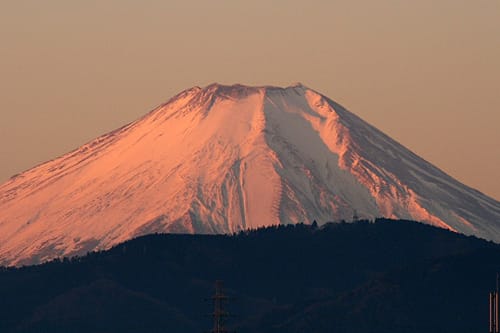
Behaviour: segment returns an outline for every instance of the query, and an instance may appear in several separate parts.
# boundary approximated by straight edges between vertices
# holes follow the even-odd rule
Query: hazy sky
[[[182,90],[195,85],[204,86],[213,83],[286,86],[298,81],[327,95],[460,181],[498,199],[500,195],[500,0],[374,0],[358,1],[269,0],[229,1],[205,0],[194,1],[180,0],[0,0],[0,183],[17,173],[73,149],[91,139],[137,118]]]

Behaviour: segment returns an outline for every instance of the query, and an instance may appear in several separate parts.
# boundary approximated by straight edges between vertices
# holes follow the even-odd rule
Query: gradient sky
[[[180,91],[195,85],[204,86],[212,83],[286,86],[298,81],[330,97],[460,181],[499,200],[500,192],[500,0],[389,0],[341,1],[253,0],[249,1],[123,0],[0,0],[0,183],[17,173],[69,151],[97,136],[136,119]]]

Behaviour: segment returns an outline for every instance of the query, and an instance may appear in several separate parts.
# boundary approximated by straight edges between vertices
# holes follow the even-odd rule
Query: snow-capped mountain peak
[[[299,83],[285,88],[266,86],[259,87],[213,84],[203,88],[194,87],[179,94],[135,122],[100,137],[65,155],[20,174],[0,186],[0,262],[11,264],[41,262],[57,256],[81,254],[91,250],[108,248],[127,239],[152,232],[223,233],[281,223],[318,222],[352,220],[353,215],[363,218],[386,217],[413,219],[455,231],[500,241],[500,203],[458,182],[325,96]]]

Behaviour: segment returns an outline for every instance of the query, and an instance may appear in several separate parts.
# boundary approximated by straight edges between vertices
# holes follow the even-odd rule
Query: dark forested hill
[[[126,242],[108,251],[89,254],[85,257],[59,260],[37,266],[0,269],[0,332],[96,332],[202,332],[211,329],[211,303],[204,300],[212,294],[215,279],[223,280],[229,297],[228,310],[235,315],[228,320],[228,326],[242,333],[315,332],[478,332],[487,330],[488,312],[488,291],[494,287],[495,274],[500,268],[500,245],[408,221],[377,220],[374,224],[367,222],[328,224],[320,228],[303,225],[272,227],[230,236],[178,235],[150,235]]]

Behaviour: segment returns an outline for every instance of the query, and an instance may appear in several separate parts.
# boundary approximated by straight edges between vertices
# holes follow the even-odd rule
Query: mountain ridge
[[[35,167],[0,185],[0,262],[18,264],[39,262],[58,256],[84,253],[93,249],[104,249],[136,236],[153,232],[224,233],[268,225],[331,220],[349,220],[355,215],[364,218],[388,217],[412,219],[467,234],[500,241],[500,203],[458,182],[327,97],[301,84],[287,87],[231,85],[212,84],[204,88],[196,87],[185,90],[137,120],[104,135],[58,158]]]
[[[500,255],[500,246],[491,242],[411,221],[379,219],[373,222],[329,223],[322,226],[304,225],[271,226],[229,235],[186,235],[164,234],[145,235],[125,242],[105,251],[93,252],[81,257],[57,259],[36,266],[0,268],[0,330],[7,333],[64,332],[160,332],[171,331],[200,332],[210,327],[210,317],[204,316],[214,305],[202,300],[212,295],[214,280],[224,280],[225,293],[230,297],[226,310],[236,315],[229,320],[228,327],[242,333],[265,332],[365,332],[367,328],[381,332],[393,332],[397,329],[406,332],[470,332],[486,326],[488,318],[488,292],[493,288]]]

